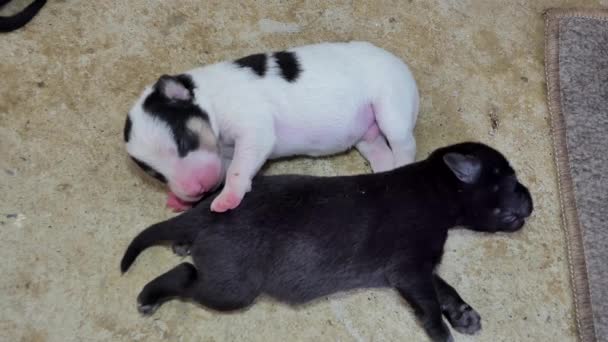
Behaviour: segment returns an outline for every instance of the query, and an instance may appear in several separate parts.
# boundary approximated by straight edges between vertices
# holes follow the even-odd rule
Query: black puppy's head
[[[470,229],[489,232],[502,231],[515,231],[520,229],[533,211],[533,201],[528,189],[518,181],[515,172],[507,160],[501,153],[486,145],[478,143],[463,143],[440,149],[434,153],[436,158],[441,160],[446,173],[455,188],[457,200],[462,206],[463,215],[462,224]]]

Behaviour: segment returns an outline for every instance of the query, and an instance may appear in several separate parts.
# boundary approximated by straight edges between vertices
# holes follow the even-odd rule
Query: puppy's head
[[[199,106],[194,96],[195,85],[188,75],[169,76],[164,74],[153,86],[146,88],[127,116],[124,131],[124,138],[128,154],[138,166],[151,176],[168,185],[172,192],[185,201],[192,202],[201,198],[203,194],[217,187],[223,178],[222,162],[219,154],[217,135],[214,131],[208,114]]]
[[[444,148],[437,151],[447,175],[453,182],[458,200],[463,206],[463,225],[474,230],[493,232],[498,231],[515,231],[520,229],[533,211],[533,201],[528,189],[518,181],[516,174],[505,157],[499,152],[486,145],[475,143],[464,143]]]

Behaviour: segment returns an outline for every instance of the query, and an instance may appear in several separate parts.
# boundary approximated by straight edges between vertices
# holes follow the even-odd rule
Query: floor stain
[[[46,342],[48,338],[48,334],[44,331],[30,327],[26,329],[25,334],[21,337],[20,342]]]
[[[500,120],[498,114],[498,108],[495,106],[491,106],[490,110],[488,114],[490,121],[491,134],[495,134],[498,129],[500,124]]]

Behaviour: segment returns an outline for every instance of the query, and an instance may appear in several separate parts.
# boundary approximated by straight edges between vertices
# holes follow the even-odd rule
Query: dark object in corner
[[[32,20],[38,13],[42,7],[46,4],[46,0],[35,0],[23,10],[11,16],[0,16],[0,32],[5,33],[14,31],[24,26]],[[2,7],[12,0],[0,0],[0,7]]]

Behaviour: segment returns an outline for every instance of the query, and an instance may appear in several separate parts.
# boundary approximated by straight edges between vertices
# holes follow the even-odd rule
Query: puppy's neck
[[[422,202],[427,207],[434,208],[434,212],[439,213],[443,216],[442,222],[445,226],[445,229],[450,229],[464,224],[464,219],[466,211],[465,203],[461,199],[462,190],[459,187],[457,181],[449,171],[443,164],[428,159],[419,162],[407,165],[392,171],[390,183],[401,191],[415,193],[422,196],[415,199]]]

